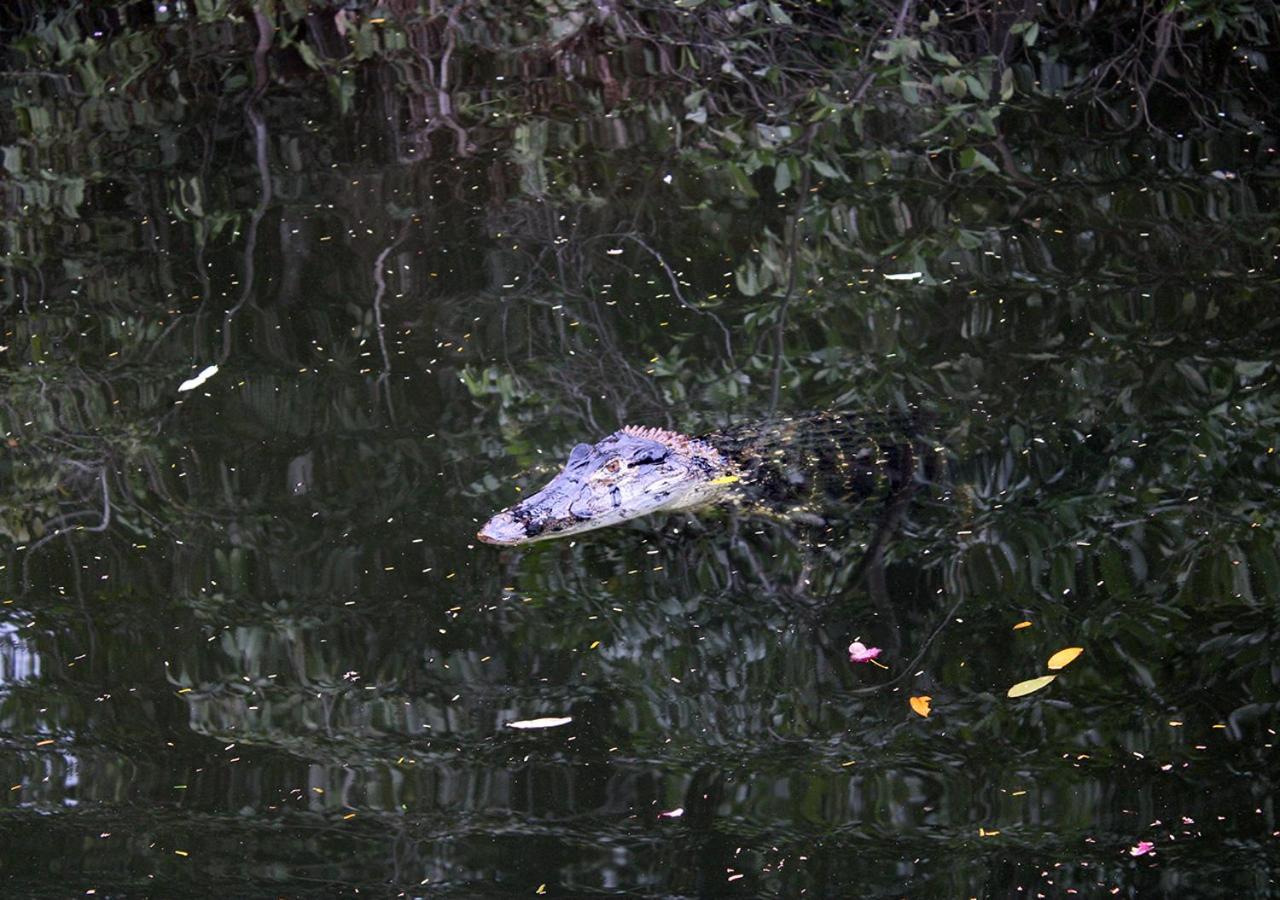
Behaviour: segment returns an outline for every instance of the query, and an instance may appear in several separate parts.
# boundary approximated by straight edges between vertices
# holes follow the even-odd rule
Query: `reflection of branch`
[[[387,257],[406,237],[410,221],[406,219],[403,223],[397,236],[378,254],[373,267],[373,278],[375,285],[373,305],[376,332],[384,367],[377,380],[378,385],[385,395],[389,413],[394,423],[395,417],[390,390],[387,384],[391,370],[391,364],[385,336],[385,327],[382,315],[382,302],[386,289],[384,270]]]
[[[270,47],[274,28],[270,19],[260,10],[255,10],[254,16],[258,31],[258,40],[254,50],[253,59],[255,71],[255,87],[253,96],[255,100],[262,94],[268,84],[268,73],[266,61],[266,56]]]
[[[887,40],[894,40],[902,35],[908,13],[914,4],[914,0],[904,0],[896,17],[894,26]],[[860,102],[868,89],[875,79],[877,72],[871,71],[864,79],[851,98],[850,105],[855,105]],[[871,38],[870,44],[875,44],[879,37],[879,32]],[[870,65],[869,57],[860,68]]]
[[[922,645],[918,653],[904,669],[895,677],[885,682],[873,686],[853,690],[848,693],[855,695],[863,695],[877,692],[896,684],[913,673],[943,629],[952,618],[964,601],[965,597],[963,592]]]
[[[47,534],[28,547],[26,555],[23,560],[23,583],[27,583],[27,568],[30,560],[35,551],[48,542],[60,536],[79,531],[104,532],[111,524],[112,510],[106,470],[105,466],[99,469],[99,479],[102,492],[102,509],[100,522],[96,526],[64,525]],[[65,523],[74,518],[93,514],[86,511],[81,511],[64,514],[51,521]]]
[[[787,312],[795,290],[800,224],[805,203],[809,192],[810,174],[810,166],[803,166],[795,214],[792,216],[789,254],[787,287],[779,308],[775,337],[775,347],[769,409],[770,416],[776,414],[780,392],[781,370],[784,347],[784,335],[787,319]]]
[[[273,28],[266,16],[259,12],[255,14],[260,36],[254,54],[256,77],[255,89],[244,109],[254,131],[255,155],[261,186],[259,200],[252,214],[246,231],[244,258],[244,288],[238,301],[225,313],[223,325],[223,346],[219,364],[224,366],[231,353],[231,326],[236,315],[251,295],[254,287],[256,239],[258,227],[273,197],[273,186],[268,162],[266,125],[256,105],[267,86],[266,54],[270,47]]]
[[[732,366],[734,358],[730,332],[723,320],[712,311],[698,308],[685,299],[680,289],[677,277],[663,256],[642,239],[633,233],[625,233],[620,236],[638,244],[653,256],[666,272],[674,294],[678,301],[686,308],[696,313],[710,316],[720,328],[725,342],[726,362]]]

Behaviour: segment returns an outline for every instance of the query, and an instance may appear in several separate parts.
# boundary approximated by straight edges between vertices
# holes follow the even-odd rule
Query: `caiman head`
[[[483,542],[501,545],[517,545],[576,534],[616,524],[655,512],[686,509],[712,501],[738,478],[726,458],[706,442],[662,429],[627,427],[592,445],[575,445],[563,470],[536,494],[490,518],[476,535]]]

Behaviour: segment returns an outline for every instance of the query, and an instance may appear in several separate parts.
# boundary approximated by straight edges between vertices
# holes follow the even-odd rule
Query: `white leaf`
[[[537,729],[550,728],[562,726],[572,722],[572,717],[548,717],[528,720],[523,720],[506,723],[508,727],[519,729]]]
[[[218,365],[212,365],[205,368],[194,377],[183,382],[178,388],[178,392],[184,392],[196,389],[202,385],[210,378],[218,372]]]
[[[901,281],[915,280],[923,277],[923,273],[919,272],[912,272],[908,273],[885,274],[886,280]]]

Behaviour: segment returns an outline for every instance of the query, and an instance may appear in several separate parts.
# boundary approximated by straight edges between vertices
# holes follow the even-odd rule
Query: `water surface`
[[[459,58],[451,118],[436,84],[391,53],[327,80],[288,54],[270,56],[271,84],[253,93],[253,25],[162,21],[101,36],[91,81],[72,52],[5,71],[3,350],[0,659],[1,874],[8,896],[299,895],[965,896],[1274,894],[1280,486],[1275,131],[1105,132],[1087,112],[1047,102],[1003,115],[1017,176],[948,172],[887,117],[869,116],[844,178],[737,172],[692,134],[680,92],[642,65],[615,65],[629,95],[614,104],[601,84],[471,46]],[[666,517],[510,552],[477,543],[477,524],[545,479],[572,447],[630,423],[701,431],[778,414],[830,408],[873,413],[925,409],[944,472],[895,513],[877,499],[841,512],[830,532],[739,512]],[[1085,650],[1048,688],[1016,700],[1005,692],[1073,645]],[[883,648],[884,668],[848,662],[852,639]],[[565,727],[519,732],[510,721],[572,716]],[[76,47],[93,37],[83,19],[63,24]],[[218,372],[193,391],[178,385],[212,364]],[[931,716],[913,713],[908,698],[928,695]]]

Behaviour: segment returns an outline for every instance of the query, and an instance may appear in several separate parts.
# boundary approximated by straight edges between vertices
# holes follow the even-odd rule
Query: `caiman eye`
[[[612,474],[615,474],[621,470],[623,464],[619,458],[613,458],[606,463],[603,467],[604,470]]]

